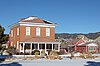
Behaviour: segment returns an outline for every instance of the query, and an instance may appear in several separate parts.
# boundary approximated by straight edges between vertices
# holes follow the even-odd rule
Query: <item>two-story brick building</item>
[[[45,53],[48,49],[55,50],[59,51],[60,49],[60,44],[59,42],[55,42],[55,28],[56,24],[53,23],[42,19],[37,17],[35,17],[31,16],[33,17],[24,18],[22,19],[18,22],[14,24],[9,26],[10,27],[9,42],[8,46],[12,46],[16,47],[16,48],[19,52],[23,52],[23,54],[25,49],[29,50],[30,54],[33,50],[39,50],[44,49],[45,51]]]

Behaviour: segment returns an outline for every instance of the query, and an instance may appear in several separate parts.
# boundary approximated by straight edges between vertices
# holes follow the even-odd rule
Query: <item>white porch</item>
[[[31,53],[33,50],[37,50],[41,51],[42,49],[46,51],[44,52],[47,53],[47,50],[54,50],[59,52],[60,48],[60,43],[58,42],[20,42],[20,52],[24,53],[25,49],[26,50],[31,54]]]

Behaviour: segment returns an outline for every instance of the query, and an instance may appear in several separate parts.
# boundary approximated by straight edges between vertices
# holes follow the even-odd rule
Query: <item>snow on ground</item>
[[[0,66],[100,66],[100,58],[92,59],[83,59],[79,58],[73,59],[72,60],[68,58],[64,58],[63,60],[48,60],[44,59],[32,60],[14,60],[10,62],[6,62],[0,63]]]

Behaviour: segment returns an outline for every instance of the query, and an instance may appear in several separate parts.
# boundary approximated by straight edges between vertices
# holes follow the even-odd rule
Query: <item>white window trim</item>
[[[30,36],[30,27],[26,27],[26,36]]]
[[[50,28],[46,28],[46,36],[49,37],[50,35]]]
[[[19,36],[19,28],[17,28],[17,36]]]
[[[90,45],[89,50],[90,52],[95,51],[95,47],[92,46],[92,47]],[[92,48],[92,50],[90,49]]]
[[[13,30],[11,30],[11,37],[13,37]]]
[[[36,36],[40,36],[40,27],[37,27],[36,30]]]

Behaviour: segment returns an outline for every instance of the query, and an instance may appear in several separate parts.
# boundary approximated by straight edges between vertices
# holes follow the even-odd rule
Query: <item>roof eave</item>
[[[54,24],[49,24],[41,23],[37,23],[25,22],[19,22],[19,24],[26,24],[37,25],[41,25],[52,26],[57,26],[57,24],[52,23]]]
[[[15,27],[19,26],[19,22],[16,23],[9,26],[7,26],[11,29]]]

